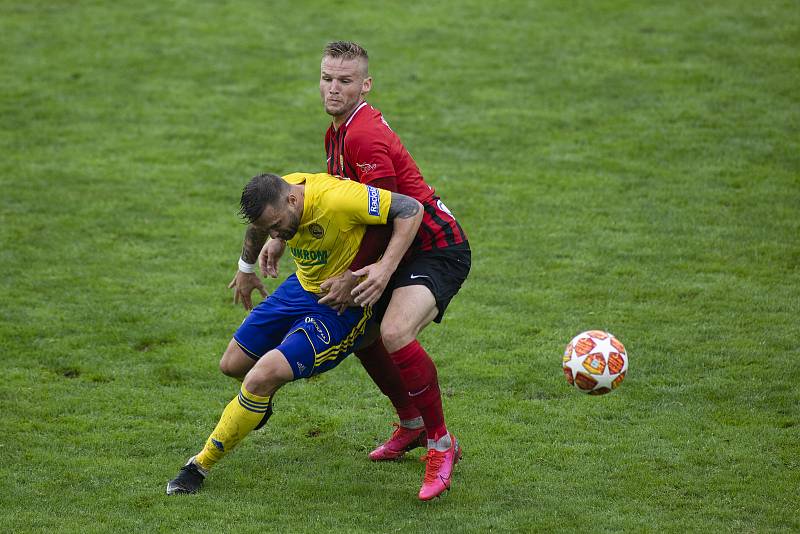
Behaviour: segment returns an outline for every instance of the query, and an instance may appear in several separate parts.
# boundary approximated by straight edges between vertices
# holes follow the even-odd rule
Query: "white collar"
[[[344,126],[348,126],[360,109],[369,104],[365,101],[358,106],[357,107],[350,116],[344,125]]]

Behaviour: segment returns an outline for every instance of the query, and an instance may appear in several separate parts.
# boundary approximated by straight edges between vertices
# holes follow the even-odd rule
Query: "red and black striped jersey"
[[[398,137],[385,120],[380,112],[367,103],[363,101],[338,130],[331,125],[326,133],[325,140],[327,159],[327,173],[366,183],[382,178],[394,177],[397,192],[417,199],[424,207],[423,219],[412,247],[422,250],[428,250],[456,245],[466,241],[466,236],[458,223],[436,194],[434,189],[426,183],[417,165]]]

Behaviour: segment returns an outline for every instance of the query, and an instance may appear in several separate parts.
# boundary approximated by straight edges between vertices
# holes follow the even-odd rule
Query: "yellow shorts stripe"
[[[364,314],[357,324],[353,328],[350,332],[340,343],[325,350],[315,355],[315,368],[324,362],[336,359],[341,353],[349,351],[354,344],[357,337],[364,333],[367,323],[372,316],[372,307],[368,306],[365,310]]]

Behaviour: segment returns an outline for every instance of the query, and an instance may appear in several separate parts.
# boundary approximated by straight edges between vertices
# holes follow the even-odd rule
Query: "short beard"
[[[298,216],[293,213],[289,213],[290,220],[287,231],[281,238],[285,241],[292,239],[296,234],[299,228],[300,220]]]

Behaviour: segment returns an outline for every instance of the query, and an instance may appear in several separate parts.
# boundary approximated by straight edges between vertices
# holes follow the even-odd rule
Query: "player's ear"
[[[372,77],[368,77],[363,80],[362,85],[362,91],[361,89],[362,94],[366,94],[370,92],[372,87]]]

